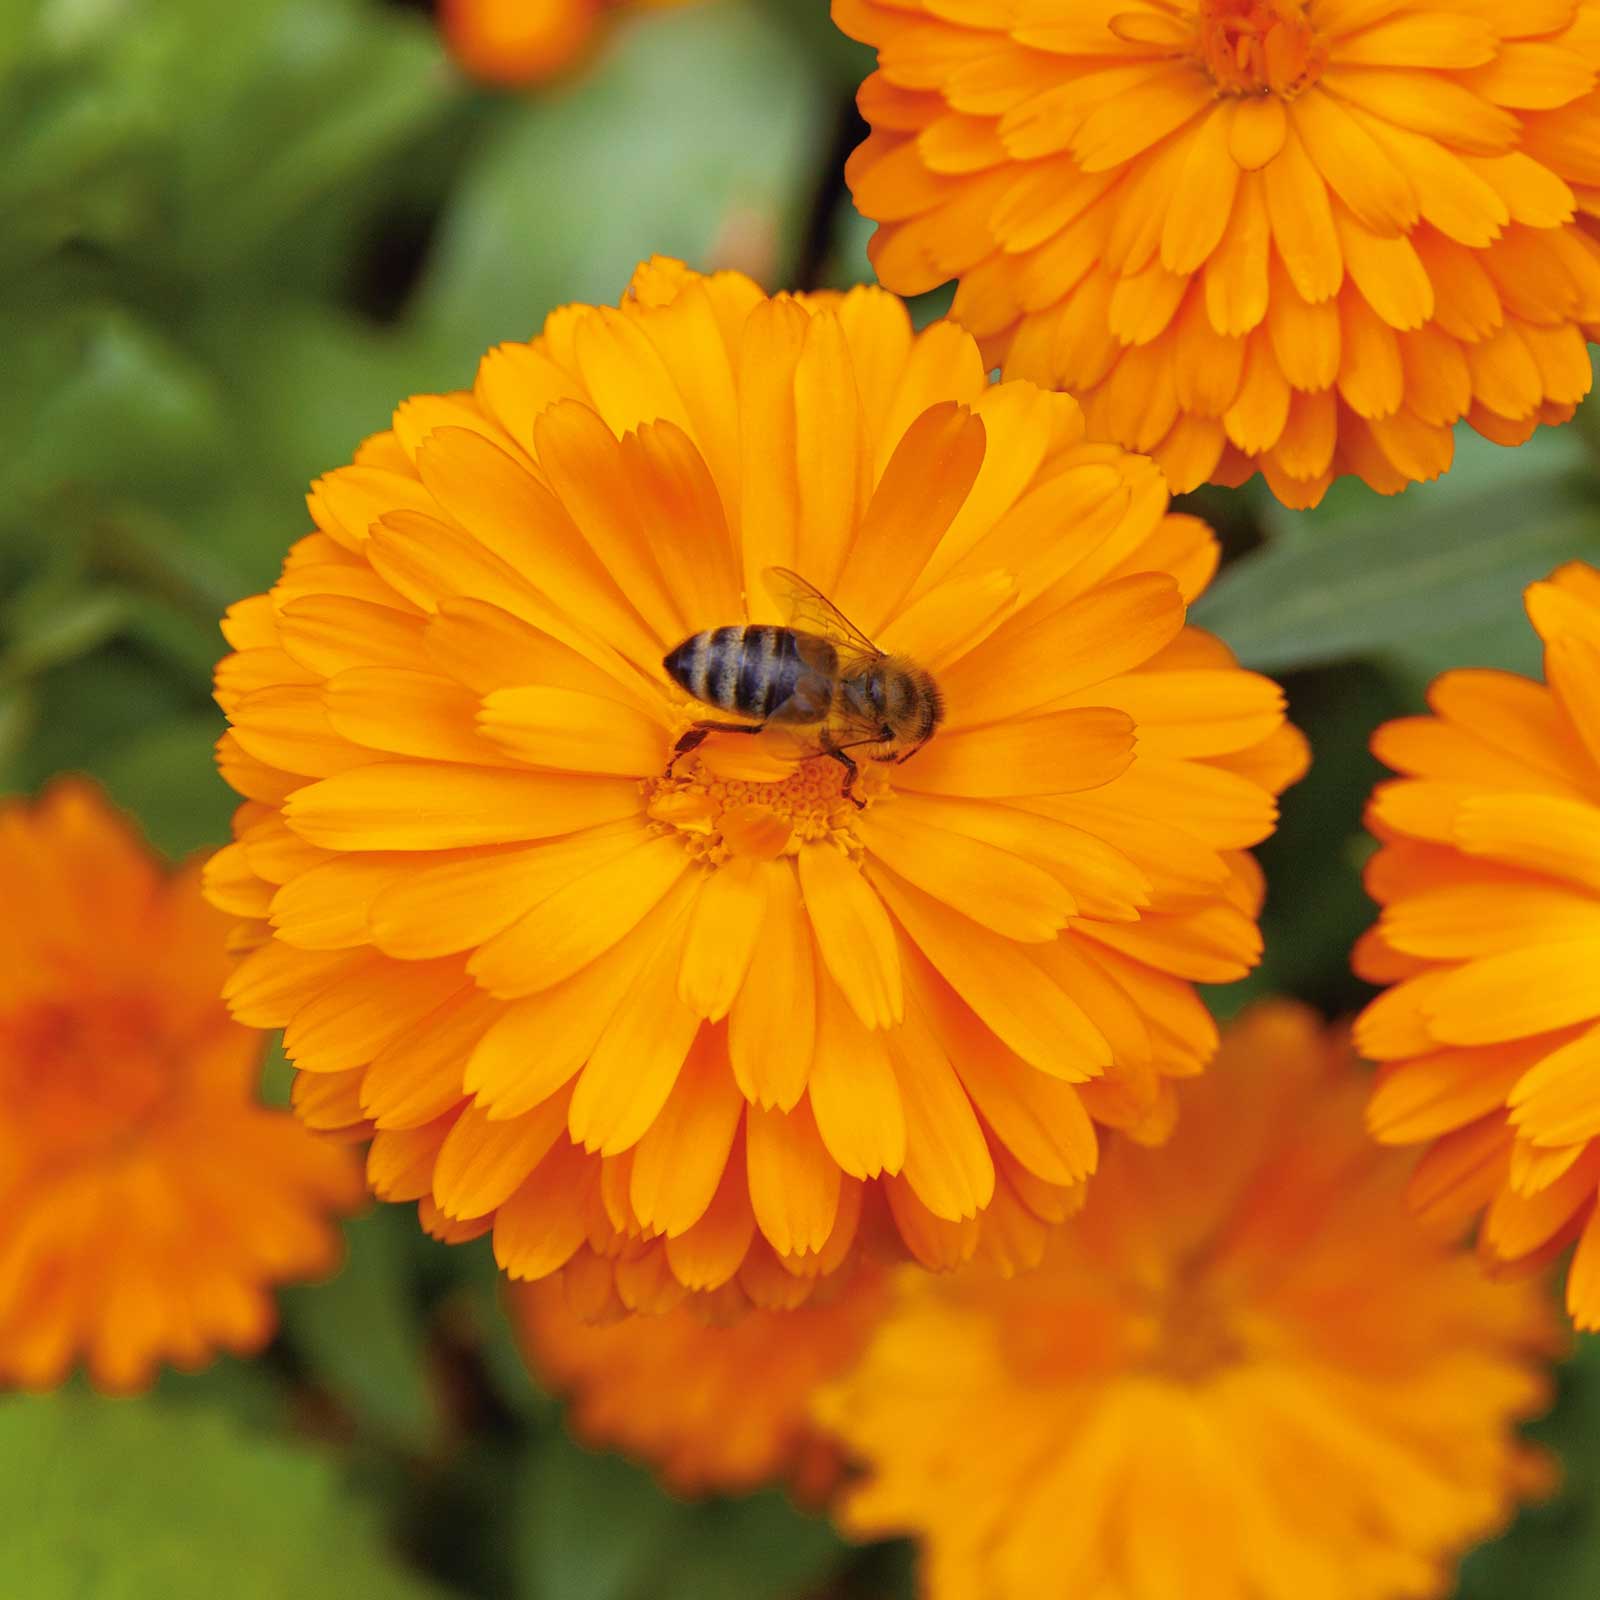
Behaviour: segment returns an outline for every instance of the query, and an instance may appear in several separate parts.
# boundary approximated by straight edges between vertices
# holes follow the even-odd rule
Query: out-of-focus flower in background
[[[276,588],[232,608],[216,687],[231,722],[220,764],[247,802],[208,879],[215,903],[247,919],[227,996],[241,1021],[285,1028],[300,1111],[311,1125],[371,1135],[370,1182],[450,1240],[493,1231],[498,1262],[519,1279],[563,1272],[587,1315],[669,1307],[689,1291],[776,1307],[797,1303],[870,1240],[943,1268],[983,1251],[1008,1267],[1033,1259],[1095,1165],[1097,1121],[1159,1140],[1175,1108],[1169,1080],[1202,1070],[1216,1032],[1192,985],[1238,978],[1257,960],[1260,875],[1245,850],[1273,829],[1276,794],[1305,764],[1278,689],[1183,620],[1217,560],[1205,525],[1171,513],[1153,463],[1085,440],[1077,404],[1024,383],[991,387],[972,338],[949,322],[914,335],[904,306],[884,291],[770,300],[749,280],[657,260],[639,269],[621,308],[567,307],[534,342],[490,351],[470,393],[416,398],[310,497],[317,531],[294,546]],[[716,735],[667,769],[675,740],[708,713],[663,671],[663,656],[698,629],[784,621],[762,578],[772,566],[798,568],[873,637],[937,675],[947,720],[909,764],[861,763],[852,800],[841,765],[779,730],[755,739]]]
[[[1545,684],[1497,671],[1452,671],[1435,681],[1428,697],[1434,714],[1390,722],[1375,735],[1374,752],[1403,776],[1378,787],[1368,817],[1383,846],[1368,864],[1367,889],[1385,909],[1355,953],[1358,973],[1389,988],[1358,1020],[1355,1039],[1364,1053],[1383,1064],[1368,1116],[1375,1134],[1387,1143],[1431,1143],[1413,1178],[1413,1202],[1430,1219],[1457,1229],[1483,1212],[1478,1244],[1489,1262],[1540,1265],[1578,1241],[1567,1283],[1567,1304],[1579,1328],[1600,1329],[1600,849],[1600,572],[1575,562],[1527,590],[1526,609],[1545,646]]]
[[[685,4],[691,0],[437,0],[441,32],[450,54],[467,73],[490,84],[514,87],[539,84],[569,71],[595,43],[612,14],[624,11],[660,9]]]
[[[741,1494],[781,1481],[802,1504],[820,1505],[838,1482],[842,1464],[838,1450],[810,1421],[810,1404],[820,1385],[845,1374],[859,1357],[887,1301],[887,1284],[880,1270],[862,1269],[803,1306],[784,1311],[759,1310],[728,1324],[713,1323],[683,1306],[658,1317],[622,1319],[598,1326],[578,1318],[557,1281],[509,1285],[508,1309],[533,1374],[545,1388],[567,1399],[569,1426],[591,1448],[615,1450],[651,1466],[670,1490],[680,1495]]]
[[[6,906],[0,1032],[0,1383],[35,1388],[54,1386],[81,1359],[96,1384],[111,1391],[142,1388],[161,1362],[196,1368],[220,1349],[249,1354],[264,1345],[276,1324],[270,1286],[332,1271],[342,1248],[330,1215],[360,1203],[359,1171],[345,1152],[310,1136],[289,1113],[265,1108],[254,1098],[262,1039],[229,1019],[217,995],[230,965],[223,946],[229,921],[203,902],[196,868],[169,875],[95,789],[79,780],[60,780],[36,803],[13,800],[0,807],[0,902]]]
[[[1403,1196],[1408,1162],[1367,1139],[1360,1114],[1366,1087],[1341,1030],[1326,1031],[1308,1010],[1279,1001],[1258,1006],[1233,1026],[1212,1073],[1186,1090],[1177,1135],[1159,1152],[1120,1141],[1108,1151],[1079,1221],[1055,1232],[1041,1269],[1004,1283],[978,1268],[945,1280],[902,1281],[900,1299],[852,1376],[822,1394],[818,1416],[864,1464],[865,1477],[843,1500],[842,1521],[857,1533],[914,1532],[924,1541],[924,1589],[931,1600],[1031,1600],[1038,1595],[1205,1596],[1210,1600],[1377,1600],[1445,1592],[1459,1551],[1505,1524],[1518,1501],[1547,1484],[1550,1464],[1518,1440],[1512,1425],[1548,1402],[1544,1364],[1560,1346],[1542,1284],[1487,1282],[1468,1255],[1439,1244],[1410,1221]]]
[[[1538,424],[1565,421],[1591,383],[1585,338],[1600,320],[1600,258],[1589,221],[1600,205],[1600,11],[1590,1],[1446,0],[1421,12],[1384,0],[1343,5],[1335,0],[1070,0],[1054,3],[833,0],[840,27],[879,48],[879,69],[861,88],[860,105],[873,131],[848,166],[857,206],[880,225],[870,253],[885,286],[909,294],[959,279],[953,311],[1007,373],[1068,389],[1083,401],[1091,435],[1154,454],[1179,492],[1209,480],[1235,485],[1258,470],[1285,504],[1313,506],[1336,476],[1353,472],[1385,494],[1444,472],[1452,460],[1452,424],[1461,418],[1499,444],[1521,443]]]

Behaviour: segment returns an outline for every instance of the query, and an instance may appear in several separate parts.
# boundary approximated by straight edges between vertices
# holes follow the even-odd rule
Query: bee
[[[686,638],[662,659],[670,678],[700,702],[756,721],[699,720],[678,739],[666,773],[713,732],[756,734],[773,725],[814,741],[817,751],[841,763],[847,770],[842,793],[859,808],[865,804],[853,794],[859,768],[853,750],[877,762],[905,762],[932,737],[943,719],[943,699],[933,677],[915,662],[881,651],[814,586],[789,569],[773,567],[763,574],[769,589],[786,611],[790,625],[733,625],[704,630]]]

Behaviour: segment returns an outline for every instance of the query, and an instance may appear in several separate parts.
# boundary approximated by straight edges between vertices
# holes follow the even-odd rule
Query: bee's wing
[[[855,627],[821,591],[790,569],[770,566],[762,575],[770,592],[783,608],[789,625],[799,630],[813,632],[826,638],[835,645],[842,657],[861,656],[875,659],[884,654],[860,630]]]

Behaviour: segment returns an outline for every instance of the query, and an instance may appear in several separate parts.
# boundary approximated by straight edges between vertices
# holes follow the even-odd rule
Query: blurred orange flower
[[[866,1268],[798,1309],[754,1312],[729,1324],[714,1323],[682,1306],[657,1317],[623,1319],[597,1326],[579,1319],[556,1281],[510,1285],[507,1304],[531,1369],[543,1385],[566,1398],[571,1429],[587,1446],[621,1452],[654,1468],[670,1490],[681,1495],[742,1494],[781,1481],[802,1504],[819,1505],[835,1487],[842,1465],[838,1450],[809,1422],[809,1404],[819,1385],[844,1373],[856,1361],[887,1300],[883,1274]]]
[[[923,1541],[928,1600],[1035,1600],[1042,1595],[1205,1597],[1209,1600],[1380,1600],[1445,1593],[1454,1556],[1506,1522],[1518,1499],[1546,1486],[1551,1470],[1511,1429],[1550,1397],[1543,1364],[1559,1345],[1553,1313],[1538,1284],[1496,1285],[1409,1222],[1403,1198],[1407,1163],[1365,1138],[1360,1109],[1366,1086],[1342,1034],[1290,1003],[1266,1003],[1231,1027],[1213,1072],[1186,1090],[1178,1132],[1163,1151],[1111,1146],[1079,1220],[1054,1231],[1044,1266],[1007,1283],[976,1267],[947,1280],[902,1281],[899,1299],[853,1374],[820,1395],[818,1417],[863,1464],[866,1476],[842,1501],[842,1522],[857,1534],[913,1533]]]
[[[1376,1137],[1391,1143],[1431,1142],[1413,1180],[1413,1203],[1425,1216],[1457,1228],[1484,1210],[1478,1245],[1488,1261],[1539,1265],[1579,1240],[1567,1285],[1567,1305],[1580,1328],[1600,1329],[1600,831],[1600,572],[1572,563],[1526,591],[1527,610],[1545,645],[1545,685],[1495,671],[1454,671],[1438,678],[1428,694],[1434,714],[1391,722],[1377,732],[1372,748],[1403,777],[1378,786],[1368,821],[1383,845],[1368,866],[1368,889],[1384,913],[1356,950],[1356,971],[1375,982],[1394,985],[1359,1018],[1355,1037],[1364,1054],[1384,1063],[1368,1116]]]
[[[558,76],[573,66],[592,44],[609,16],[624,9],[649,10],[685,4],[688,0],[439,0],[439,24],[448,50],[464,71],[488,83],[513,87],[539,83]]]
[[[664,1309],[688,1291],[789,1306],[872,1238],[944,1267],[984,1249],[1025,1260],[1096,1163],[1095,1121],[1163,1135],[1173,1110],[1169,1079],[1201,1070],[1216,1037],[1192,983],[1236,979],[1258,958],[1259,872],[1245,850],[1273,828],[1276,794],[1305,761],[1277,690],[1183,620],[1217,560],[1207,528],[1175,514],[1151,462],[1084,441],[1075,402],[1019,383],[991,387],[973,341],[950,323],[914,335],[904,306],[881,290],[770,300],[748,279],[657,261],[640,268],[620,308],[565,307],[534,342],[491,351],[471,393],[417,397],[310,497],[318,531],[294,546],[276,588],[231,610],[217,693],[234,726],[221,745],[222,771],[248,801],[208,880],[216,902],[248,919],[228,997],[241,1021],[286,1028],[301,1111],[314,1126],[373,1132],[368,1176],[383,1197],[420,1200],[426,1226],[450,1239],[493,1230],[498,1261],[516,1278],[566,1272],[587,1309]],[[663,656],[697,630],[784,622],[761,574],[797,566],[873,636],[939,676],[948,714],[929,746],[904,766],[863,759],[846,796],[843,765],[778,729],[754,739],[716,734],[668,768],[675,741],[709,712],[664,671]]]
[[[195,1368],[220,1348],[249,1354],[265,1343],[274,1326],[270,1284],[327,1273],[337,1263],[341,1242],[328,1214],[360,1202],[360,1175],[345,1153],[310,1137],[288,1114],[265,1109],[253,1097],[263,1041],[229,1019],[217,996],[229,966],[223,947],[228,921],[203,903],[195,869],[169,876],[94,788],[65,779],[33,805],[14,800],[0,807],[0,898],[7,907],[0,1003],[0,1208],[8,1219],[0,1247],[0,1385],[54,1386],[81,1357],[97,1386],[118,1391],[144,1387],[161,1361]]]
[[[1285,504],[1314,505],[1337,475],[1354,473],[1385,494],[1446,470],[1459,417],[1499,444],[1521,443],[1539,423],[1566,421],[1591,382],[1585,340],[1600,322],[1600,249],[1591,233],[1600,204],[1600,5],[1588,0],[1441,0],[1422,11],[1395,0],[832,0],[840,27],[879,48],[879,69],[862,87],[859,104],[873,131],[847,168],[859,209],[881,224],[870,251],[881,281],[905,294],[960,280],[953,311],[1007,374],[1069,389],[1083,401],[1091,435],[1154,454],[1177,492],[1210,480],[1236,485],[1258,470]]]

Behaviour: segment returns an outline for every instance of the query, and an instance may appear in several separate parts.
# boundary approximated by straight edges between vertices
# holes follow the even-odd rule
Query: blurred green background
[[[831,29],[823,0],[727,0],[625,21],[579,73],[534,94],[489,93],[463,80],[441,54],[428,6],[362,0],[0,0],[0,782],[0,792],[31,791],[60,769],[91,771],[174,857],[223,841],[231,805],[209,759],[221,721],[208,695],[222,609],[270,583],[288,543],[308,527],[301,495],[411,392],[463,387],[491,342],[530,336],[554,304],[616,298],[637,258],[656,250],[748,271],[772,287],[844,285],[871,275],[840,167],[861,132],[850,102],[870,60]],[[283,1296],[283,1337],[256,1363],[225,1362],[131,1402],[68,1394],[0,1401],[0,1594],[26,1600],[481,1597],[485,1600],[902,1600],[914,1588],[907,1550],[851,1550],[776,1494],[690,1507],[665,1497],[641,1471],[567,1443],[554,1405],[530,1385],[500,1321],[486,1244],[446,1249],[421,1238],[410,1210],[385,1208],[349,1224],[349,1263],[333,1284]],[[1197,613],[1255,667],[1283,677],[1318,758],[1263,855],[1271,883],[1263,972],[1214,999],[1225,1013],[1261,990],[1289,990],[1336,1014],[1361,1001],[1345,952],[1371,914],[1360,888],[1361,804],[1377,773],[1365,740],[1381,718],[1419,707],[1428,678],[1450,664],[1539,668],[1519,588],[1566,558],[1600,558],[1600,419],[1587,409],[1573,425],[1506,452],[1463,433],[1452,475],[1389,501],[1347,481],[1314,514],[1286,514],[1253,488],[1191,497],[1225,537],[1230,564]],[[1535,1431],[1564,1456],[1564,1490],[1467,1563],[1461,1592],[1475,1600],[1586,1600],[1600,1592],[1600,1358],[1589,1340],[1563,1372],[1558,1407]],[[283,1094],[282,1061],[268,1067],[268,1093]]]

